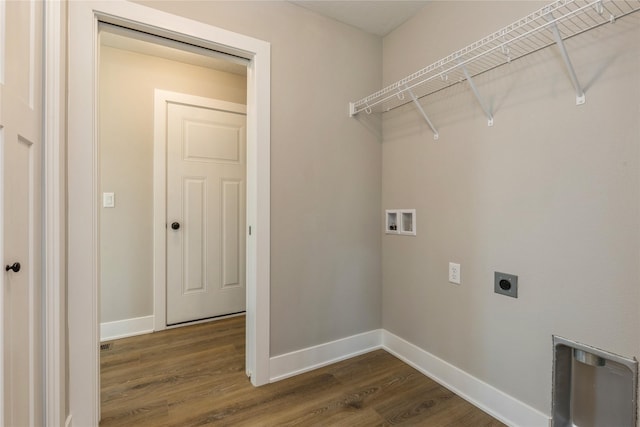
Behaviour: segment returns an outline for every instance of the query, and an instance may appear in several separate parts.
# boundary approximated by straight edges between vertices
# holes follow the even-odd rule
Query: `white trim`
[[[97,214],[97,177],[96,114],[94,107],[97,94],[94,75],[96,68],[97,26],[90,4],[82,2],[67,2],[69,24],[68,49],[69,62],[67,70],[68,92],[67,126],[68,130],[67,155],[67,288],[68,338],[68,388],[69,412],[80,425],[98,425],[100,413],[99,386],[99,363],[98,256],[97,233],[98,227]]]
[[[460,369],[399,337],[383,329],[378,329],[280,355],[271,358],[271,382],[278,381],[378,349],[383,349],[416,369],[422,373],[507,425],[514,426],[550,426],[551,418],[546,415]]]
[[[108,1],[67,2],[69,20],[68,113],[68,255],[69,409],[78,425],[97,425],[99,421],[98,288],[97,218],[98,214],[96,122],[97,89],[97,26],[98,20],[237,55],[251,60],[247,72],[247,224],[253,228],[247,247],[247,343],[246,366],[254,386],[269,383],[270,273],[270,44],[266,42],[123,0]]]
[[[151,316],[147,316],[116,321],[100,323],[100,342],[111,340],[150,333],[154,331],[154,315]]]
[[[458,368],[390,332],[383,330],[381,344],[384,349],[479,408],[506,424],[512,426],[550,426],[551,418],[546,415]]]
[[[153,185],[154,189],[153,214],[153,246],[154,250],[153,261],[154,315],[155,315],[154,330],[159,331],[167,328],[166,315],[167,306],[166,295],[166,227],[167,223],[166,212],[166,199],[167,147],[166,143],[167,123],[166,104],[170,102],[191,105],[203,106],[212,109],[223,111],[246,114],[246,105],[170,91],[155,89],[154,94],[154,147],[153,152],[154,162]]]
[[[254,386],[268,384],[270,377],[270,271],[271,225],[270,214],[271,210],[270,201],[271,164],[270,149],[271,120],[270,115],[270,64],[271,58],[270,43],[257,41],[252,45],[243,42],[243,46],[251,47],[254,56],[247,68],[247,184],[246,203],[247,215],[246,222],[248,235],[246,251],[247,274],[246,281],[247,290],[246,321],[246,359],[245,368]],[[253,233],[248,232],[250,226]]]
[[[69,414],[65,421],[65,427],[71,427],[72,425],[72,416],[73,415]]]
[[[5,419],[5,380],[5,336],[4,332],[5,328],[5,304],[4,294],[5,284],[5,274],[0,274],[0,289],[4,290],[0,294],[0,378],[2,379],[0,382],[0,423],[3,423]],[[4,260],[4,199],[5,155],[5,144],[4,131],[2,126],[0,126],[0,260]],[[5,7],[5,5],[0,5],[0,9]]]
[[[271,382],[277,381],[287,378],[356,356],[381,348],[381,338],[382,330],[374,330],[292,352],[277,356],[271,358]]]
[[[62,217],[63,171],[61,167],[62,147],[64,139],[64,63],[60,60],[63,58],[64,42],[62,24],[64,14],[62,2],[46,2],[44,6],[45,19],[44,110],[44,142],[43,146],[44,188],[44,227],[43,234],[44,242],[43,277],[44,285],[45,365],[44,417],[46,425],[60,425],[65,418],[64,395],[65,362],[62,331],[64,326],[63,311],[64,294],[63,279],[63,243],[62,228],[65,221]]]

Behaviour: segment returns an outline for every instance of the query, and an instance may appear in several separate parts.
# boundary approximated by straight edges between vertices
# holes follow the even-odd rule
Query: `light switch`
[[[114,208],[115,206],[115,196],[113,192],[104,192],[103,195],[103,207],[106,208]]]

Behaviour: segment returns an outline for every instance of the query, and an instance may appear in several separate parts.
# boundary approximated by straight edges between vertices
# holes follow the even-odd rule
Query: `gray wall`
[[[153,138],[154,92],[156,88],[206,97],[242,104],[246,104],[246,77],[109,47],[102,45],[100,63],[100,180],[101,192],[114,192],[116,200],[115,208],[100,208],[101,323],[153,315]]]
[[[270,42],[271,50],[271,356],[277,355],[378,328],[381,324],[381,146],[375,135],[359,122],[348,117],[348,103],[352,98],[377,90],[381,83],[381,42],[379,38],[323,17],[286,2],[243,2],[155,1],[146,5]]]
[[[467,372],[543,412],[550,413],[553,333],[626,356],[639,356],[639,320],[640,198],[639,152],[640,132],[640,16],[635,15],[566,42],[578,75],[586,88],[587,104],[575,107],[575,95],[556,48],[549,48],[479,77],[476,82],[495,112],[495,125],[491,129],[466,83],[422,100],[426,111],[441,133],[436,143],[429,128],[411,105],[385,114],[383,122],[383,208],[417,208],[417,237],[383,236],[383,327]],[[432,2],[411,20],[384,39],[384,83],[390,83],[413,72],[537,9],[541,2],[467,2]],[[497,270],[519,275],[519,299],[493,294],[493,272]],[[461,263],[462,285],[448,284],[449,261]]]

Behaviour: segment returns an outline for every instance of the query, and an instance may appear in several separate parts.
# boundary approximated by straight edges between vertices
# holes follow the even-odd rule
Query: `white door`
[[[175,324],[245,311],[245,261],[246,115],[207,108],[202,106],[167,103],[167,325]]]
[[[42,103],[41,72],[43,1],[0,1],[0,187],[1,195],[0,248],[2,261],[0,279],[2,294],[2,338],[0,342],[3,358],[2,369],[2,426],[34,426],[42,424],[42,386],[41,275],[41,231],[40,222]]]

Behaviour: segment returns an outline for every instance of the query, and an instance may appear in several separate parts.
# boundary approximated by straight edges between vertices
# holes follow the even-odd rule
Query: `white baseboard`
[[[424,350],[386,330],[379,329],[299,350],[270,358],[270,382],[274,382],[372,351],[382,348],[418,370],[422,373],[509,426],[528,427],[551,426],[550,417]],[[139,318],[101,324],[101,341],[152,332],[154,321],[153,315]]]
[[[121,320],[117,321],[101,323],[100,326],[100,342],[104,341],[149,333],[154,331],[154,315],[148,316]]]
[[[292,352],[270,358],[270,382],[274,382],[315,369],[362,354],[381,348],[381,330],[374,330],[341,339]]]
[[[371,351],[382,348],[418,370],[422,373],[509,426],[526,427],[542,427],[551,425],[550,417],[424,350],[385,330],[381,329],[360,334],[270,358],[270,381],[274,382]]]
[[[458,368],[397,336],[385,330],[382,330],[382,348],[415,368],[427,376],[476,406],[509,426],[530,427],[551,426],[551,419],[546,415]]]

